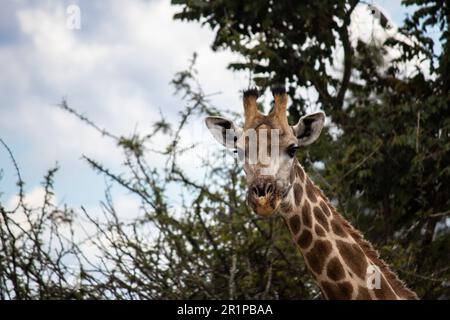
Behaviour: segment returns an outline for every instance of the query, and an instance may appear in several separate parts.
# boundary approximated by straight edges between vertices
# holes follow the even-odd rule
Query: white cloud
[[[36,187],[29,192],[24,195],[24,203],[31,208],[37,208],[41,207],[44,202],[45,193],[45,189],[41,186],[37,187]],[[7,201],[7,205],[6,210],[11,210],[16,207],[18,202],[19,202],[19,196],[15,195],[17,196],[13,196]],[[57,196],[53,195],[49,198],[49,203],[55,204],[56,202],[56,197]]]
[[[7,212],[14,211],[13,213],[9,213],[11,219],[24,230],[26,231],[31,229],[31,225],[29,223],[29,219],[35,219],[35,212],[32,217],[27,215],[22,208],[22,206],[18,206],[20,202],[20,199],[18,195],[14,195],[9,198],[4,205]],[[24,194],[22,201],[25,206],[29,209],[34,210],[38,209],[42,207],[45,201],[45,189],[41,186],[36,187],[29,192]],[[57,200],[55,195],[48,195],[47,203],[52,205],[56,204]],[[11,225],[11,230],[19,234],[21,231],[17,228]],[[0,223],[3,223],[3,220],[0,216]]]

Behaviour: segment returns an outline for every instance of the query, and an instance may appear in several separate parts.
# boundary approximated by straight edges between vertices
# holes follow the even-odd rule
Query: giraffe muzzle
[[[247,197],[248,203],[251,209],[258,215],[263,217],[267,217],[273,214],[278,207],[281,202],[281,196],[277,189],[276,183],[273,181],[264,181],[262,182],[257,182],[251,185],[249,189]]]

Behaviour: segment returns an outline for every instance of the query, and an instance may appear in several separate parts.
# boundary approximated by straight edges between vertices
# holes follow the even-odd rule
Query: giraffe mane
[[[396,294],[407,299],[418,299],[417,295],[412,290],[411,291],[403,281],[399,279],[396,273],[391,270],[380,256],[378,252],[364,237],[361,232],[360,232],[355,228],[340,214],[330,202],[321,189],[316,185],[313,186],[317,189],[316,190],[332,211],[335,216],[342,224],[344,228],[361,248],[369,259],[377,266],[386,278],[386,279]]]

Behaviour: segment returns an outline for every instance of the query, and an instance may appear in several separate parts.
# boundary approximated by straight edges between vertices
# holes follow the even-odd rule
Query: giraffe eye
[[[289,146],[287,150],[287,154],[292,158],[295,157],[296,152],[299,148],[300,147],[296,145],[293,145]]]

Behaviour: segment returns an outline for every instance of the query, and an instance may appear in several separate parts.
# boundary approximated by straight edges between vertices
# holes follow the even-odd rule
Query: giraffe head
[[[323,112],[312,113],[301,117],[296,125],[290,126],[286,115],[287,95],[284,88],[274,88],[272,92],[274,97],[274,107],[268,115],[264,115],[258,111],[256,102],[258,95],[256,89],[245,91],[243,96],[244,112],[244,128],[238,127],[233,121],[220,117],[207,117],[205,121],[207,126],[217,141],[238,153],[239,157],[242,162],[248,185],[247,202],[251,208],[256,214],[266,217],[274,213],[282,201],[288,194],[292,186],[293,167],[296,151],[300,148],[310,144],[318,138],[324,124],[325,116]]]

